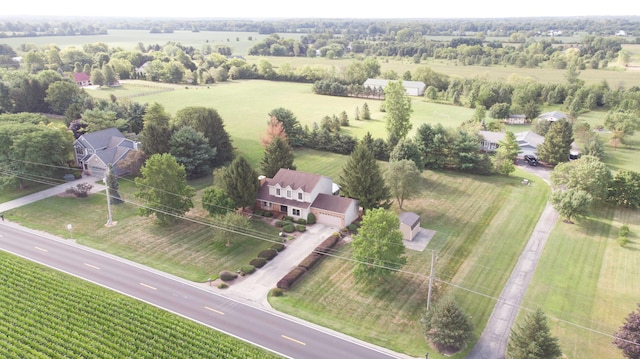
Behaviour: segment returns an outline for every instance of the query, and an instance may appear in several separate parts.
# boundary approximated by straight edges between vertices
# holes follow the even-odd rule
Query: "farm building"
[[[403,86],[407,95],[412,96],[423,96],[426,86],[423,82],[415,81],[402,81]],[[364,87],[375,88],[379,88],[384,89],[388,84],[391,80],[377,79],[367,79],[363,85]]]

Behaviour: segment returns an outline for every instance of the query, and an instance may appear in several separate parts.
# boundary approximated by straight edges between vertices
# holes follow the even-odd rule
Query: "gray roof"
[[[419,215],[413,212],[404,212],[399,215],[399,217],[400,223],[408,225],[412,229],[413,229],[420,224],[420,219]]]
[[[351,205],[355,200],[350,198],[326,194],[318,194],[316,198],[311,207],[337,213],[344,213],[348,210]]]
[[[558,111],[553,111],[551,112],[547,112],[542,114],[537,118],[540,119],[545,119],[550,121],[554,121],[562,119],[568,119],[568,115],[562,112]]]
[[[377,79],[367,79],[364,84],[364,86],[370,86],[383,87],[383,88],[387,86],[389,82],[393,81],[397,81],[395,80]],[[426,86],[424,82],[418,81],[407,81],[403,80],[402,83],[404,88],[416,88],[425,89]]]
[[[89,148],[98,149],[105,149],[109,147],[114,147],[118,145],[118,143],[127,138],[116,128],[110,128],[101,130],[84,134],[78,138],[78,141],[82,143],[85,147]]]

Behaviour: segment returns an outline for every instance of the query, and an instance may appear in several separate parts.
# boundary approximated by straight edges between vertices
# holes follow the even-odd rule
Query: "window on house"
[[[302,200],[303,198],[303,193],[298,193],[298,200]]]
[[[276,196],[280,196],[281,194],[281,193],[280,189],[276,189]]]
[[[291,198],[291,191],[289,190],[287,190],[287,198]]]
[[[300,210],[298,209],[292,209],[292,214],[295,216],[300,216]]]

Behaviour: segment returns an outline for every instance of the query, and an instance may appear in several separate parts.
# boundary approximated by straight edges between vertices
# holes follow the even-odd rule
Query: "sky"
[[[30,15],[34,16],[131,17],[245,18],[439,18],[486,18],[570,16],[640,15],[640,0],[609,2],[597,1],[576,1],[538,0],[531,2],[508,0],[439,0],[435,1],[421,0],[388,1],[337,0],[305,1],[297,0],[191,1],[157,1],[113,0],[94,2],[71,0],[52,1],[48,0],[14,1],[6,1],[0,9],[0,17]]]

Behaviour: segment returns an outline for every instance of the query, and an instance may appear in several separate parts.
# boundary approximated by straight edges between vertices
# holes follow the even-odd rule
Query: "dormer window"
[[[298,193],[298,200],[303,200],[303,193]]]
[[[276,188],[276,196],[280,196],[281,194],[281,190],[278,188]]]
[[[291,198],[292,193],[291,192],[290,190],[287,190],[287,198]]]

